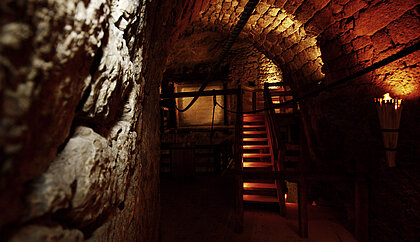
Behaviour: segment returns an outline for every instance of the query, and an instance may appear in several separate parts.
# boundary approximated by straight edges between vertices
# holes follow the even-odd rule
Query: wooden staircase
[[[265,123],[265,118],[263,114],[245,114],[243,117],[243,154],[242,156],[243,172],[262,171],[274,171],[274,165],[272,157],[272,150]],[[244,202],[253,203],[278,203],[276,184],[274,180],[263,180],[259,181],[253,180],[245,180],[243,184],[243,198]]]
[[[271,110],[264,114],[245,114],[243,117],[243,150],[242,161],[244,176],[245,178],[247,172],[293,171],[299,169],[300,155],[300,146],[298,142],[292,134],[293,126],[297,125],[296,115],[298,110],[294,103],[283,107]],[[284,180],[260,180],[262,179],[252,180],[244,180],[243,187],[243,200],[247,203],[279,204],[282,215],[285,216],[285,195],[286,189]],[[292,93],[287,83],[271,83],[266,85],[265,90],[266,96],[263,101],[259,100],[262,96],[254,95],[256,104],[252,105],[257,108],[262,108],[260,103],[266,103],[264,107],[270,102],[270,105],[287,101],[293,98]]]

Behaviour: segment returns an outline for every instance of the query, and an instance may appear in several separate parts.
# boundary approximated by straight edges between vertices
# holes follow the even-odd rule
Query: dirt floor
[[[233,230],[233,186],[230,178],[211,176],[204,177],[197,177],[185,180],[177,180],[166,178],[161,178],[161,242],[181,241],[185,242],[212,241],[245,241],[249,242],[260,241],[266,242],[273,241],[279,242],[300,241],[317,241],[321,242],[336,241],[355,241],[354,236],[338,223],[340,215],[329,208],[316,206],[309,207],[309,235],[308,239],[299,238],[298,231],[297,206],[292,203],[287,203],[287,218],[280,217],[277,206],[270,207],[246,205],[244,213],[244,231],[236,234]]]

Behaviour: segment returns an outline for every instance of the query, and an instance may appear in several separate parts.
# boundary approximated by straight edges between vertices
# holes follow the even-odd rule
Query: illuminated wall
[[[179,122],[179,126],[183,127],[188,126],[207,126],[212,124],[213,104],[213,96],[204,96],[199,98],[196,102],[190,109],[185,112],[178,113]],[[177,92],[192,92],[196,91],[200,88],[200,84],[186,84],[177,86]],[[223,125],[224,121],[224,112],[220,107],[216,107],[214,115],[214,125]],[[177,99],[177,104],[180,109],[184,108],[189,104],[193,97],[189,98],[181,98]],[[222,84],[209,84],[205,90],[222,90],[223,88]],[[223,96],[219,95],[216,98],[217,102],[222,105],[224,101]]]

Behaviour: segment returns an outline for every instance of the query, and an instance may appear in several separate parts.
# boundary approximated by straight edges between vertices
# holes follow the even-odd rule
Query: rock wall
[[[15,241],[63,241],[157,241],[159,217],[158,168],[159,153],[158,116],[158,91],[168,51],[179,34],[202,5],[202,1],[172,1],[88,0],[84,1],[66,0],[7,1],[0,3],[0,156],[1,160],[0,201],[0,238]]]

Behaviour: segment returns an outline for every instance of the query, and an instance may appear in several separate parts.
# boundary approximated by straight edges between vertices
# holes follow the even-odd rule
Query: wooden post
[[[368,225],[369,227],[368,218],[368,187],[366,183],[367,182],[355,182],[355,234],[357,239],[362,242],[367,241],[368,241],[369,237],[368,236]]]
[[[279,198],[280,212],[281,216],[286,217],[286,203],[284,195],[285,195],[286,189],[285,180],[283,179],[278,179],[276,180],[277,188],[277,193],[279,194]],[[279,171],[285,171],[284,162],[284,151],[279,149],[278,151],[277,164],[278,162],[277,166]]]
[[[285,194],[285,180],[281,179],[276,179],[275,181],[277,189],[277,194],[279,202],[280,215],[283,217],[286,217],[286,213]]]
[[[308,215],[307,208],[308,204],[307,197],[307,188],[305,180],[303,176],[302,175],[299,179],[298,188],[298,200],[299,220],[299,233],[302,238],[307,238],[308,236]]]
[[[160,119],[161,117],[160,122],[160,128],[161,136],[164,132],[165,126],[165,110],[162,108],[160,108],[160,116],[161,114]]]
[[[243,232],[243,189],[242,166],[242,127],[243,129],[242,122],[242,114],[239,112],[242,112],[242,92],[240,84],[238,87],[237,102],[237,112],[236,116],[235,135],[235,191],[235,232]]]
[[[174,91],[175,91],[174,85],[170,85],[168,88],[170,98],[169,103],[169,108],[168,127],[171,128],[176,128],[177,126],[177,121],[176,107],[176,103],[174,95]]]

